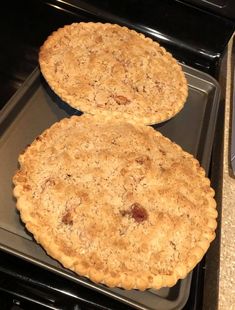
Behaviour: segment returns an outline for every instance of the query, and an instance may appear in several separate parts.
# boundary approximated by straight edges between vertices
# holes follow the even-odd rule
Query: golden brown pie
[[[191,155],[185,152],[177,145],[150,127],[86,114],[80,117],[76,116],[56,123],[37,138],[19,158],[20,168],[14,177],[14,194],[17,199],[17,207],[28,230],[32,232],[37,242],[43,246],[49,255],[61,262],[65,267],[96,282],[128,289],[160,288],[164,286],[172,286],[180,279],[185,277],[203,257],[215,235],[217,213],[213,190],[197,160]]]
[[[141,34],[127,28],[112,24],[92,23],[74,23],[56,31],[46,40],[40,50],[39,61],[42,73],[53,90],[65,101],[75,108],[87,113],[104,115],[111,114],[122,118],[131,119],[147,124],[158,123],[167,120],[175,115],[183,108],[188,92],[187,83],[181,67],[173,57],[162,47],[157,43]]]

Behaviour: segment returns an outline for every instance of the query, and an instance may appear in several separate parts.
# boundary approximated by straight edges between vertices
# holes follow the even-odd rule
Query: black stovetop
[[[0,46],[1,51],[0,56],[0,109],[19,87],[32,70],[36,67],[38,48],[51,32],[61,26],[77,21],[98,20],[105,21],[114,20],[119,23],[128,25],[146,33],[156,39],[171,52],[180,61],[215,76],[218,72],[218,65],[227,43],[233,31],[233,23],[226,19],[183,4],[178,1],[166,0],[158,1],[146,0],[131,0],[127,1],[113,0],[111,6],[108,0],[92,0],[88,1],[70,0],[66,2],[54,0],[45,1],[39,0],[34,1],[22,0],[13,2],[4,2],[1,9],[0,28],[1,35]],[[74,6],[78,5],[80,9]]]
[[[77,21],[113,21],[141,31],[156,39],[171,52],[179,61],[217,77],[219,76],[220,63],[228,41],[234,30],[234,25],[232,21],[186,4],[181,1],[163,0],[128,0],[122,1],[92,0],[88,1],[70,0],[65,2],[57,0],[37,1],[21,0],[2,4],[0,23],[1,38],[0,45],[0,110],[37,65],[38,48],[51,32],[61,26]],[[0,309],[32,309],[31,301],[36,300],[38,305],[34,304],[33,309],[96,309],[100,304],[100,309],[126,309],[126,306],[93,292],[86,288],[73,284],[69,281],[11,255],[0,251]],[[200,309],[202,301],[203,275],[203,261],[194,273],[189,300],[185,309]],[[27,290],[27,298],[24,297]]]

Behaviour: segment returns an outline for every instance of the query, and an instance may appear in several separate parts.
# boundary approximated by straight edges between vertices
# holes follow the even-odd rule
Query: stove
[[[120,24],[144,33],[156,40],[170,51],[182,64],[190,66],[219,80],[220,80],[222,64],[227,44],[234,30],[234,5],[229,1],[205,1],[142,0],[110,1],[102,0],[98,1],[60,0],[38,0],[32,1],[22,0],[14,3],[6,2],[2,8],[0,22],[1,39],[0,68],[0,116],[7,102],[22,85],[25,80],[38,65],[38,49],[49,34],[54,30],[66,24],[81,21],[91,21],[112,22]],[[47,270],[41,266],[33,264],[30,260],[24,260],[9,252],[0,251],[0,301],[1,309],[121,309],[130,309],[131,305],[74,282],[64,277]],[[187,301],[176,309],[201,309],[205,298],[204,287],[208,262],[206,258],[194,269]],[[212,165],[210,171],[210,176],[216,168]],[[222,109],[219,118],[224,118]],[[159,309],[157,303],[155,309]],[[214,180],[215,184],[219,180]]]

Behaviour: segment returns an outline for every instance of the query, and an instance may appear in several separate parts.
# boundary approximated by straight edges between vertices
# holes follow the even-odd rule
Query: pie
[[[111,287],[143,290],[151,288],[171,287],[180,279],[184,278],[203,257],[215,235],[217,213],[213,190],[210,186],[210,182],[196,159],[151,127],[107,117],[87,115],[73,116],[56,123],[40,135],[35,140],[19,157],[20,167],[14,177],[14,194],[17,199],[17,205],[21,218],[38,243],[44,247],[48,254],[60,262],[65,267],[97,283],[101,283]]]
[[[157,43],[141,34],[127,28],[115,24],[87,23],[82,22],[65,26],[52,33],[44,43],[40,50],[39,61],[41,72],[54,92],[74,108],[90,114],[112,115],[127,120],[131,119],[144,124],[152,124],[166,121],[178,113],[184,106],[188,93],[187,82],[181,67],[173,57],[162,47]]]

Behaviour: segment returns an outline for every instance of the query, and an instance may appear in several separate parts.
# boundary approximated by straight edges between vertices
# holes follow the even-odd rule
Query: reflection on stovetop
[[[38,64],[38,49],[45,39],[51,32],[64,25],[77,21],[84,21],[88,20],[84,12],[82,16],[76,15],[70,12],[58,9],[42,1],[35,1],[21,0],[23,1],[5,2],[0,14],[0,47],[1,51],[0,56],[0,110],[7,101],[21,85],[26,78]]]
[[[2,252],[0,256],[0,310],[9,310],[12,305],[19,306],[14,310],[27,309],[31,310],[44,309],[62,309],[66,310],[73,309],[82,310],[89,309],[112,309],[123,310],[128,309],[128,307],[120,303],[114,301],[108,297],[99,295],[82,286],[77,285],[64,278],[55,275],[44,270],[37,266],[32,265],[18,258]],[[24,293],[27,289],[27,294]],[[12,294],[15,297],[12,299]],[[3,303],[5,303],[5,309]]]

